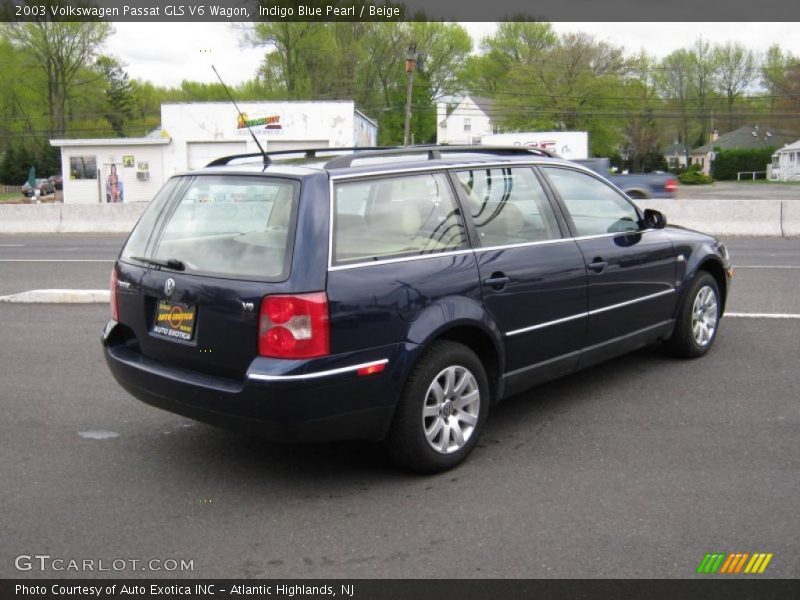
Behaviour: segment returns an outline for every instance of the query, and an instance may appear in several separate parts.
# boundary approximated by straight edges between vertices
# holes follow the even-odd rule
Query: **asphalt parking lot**
[[[446,474],[423,478],[396,471],[374,445],[357,443],[292,446],[273,444],[202,425],[139,403],[116,386],[104,364],[98,337],[109,306],[0,304],[0,392],[5,416],[0,423],[0,466],[6,484],[0,487],[1,577],[84,576],[88,573],[17,571],[13,559],[22,554],[46,554],[67,559],[193,560],[192,572],[143,572],[133,569],[90,576],[295,577],[620,577],[691,578],[706,552],[773,552],[765,577],[800,577],[800,386],[797,372],[800,338],[800,276],[800,239],[734,239],[727,241],[737,269],[728,311],[748,315],[768,313],[779,318],[728,317],[723,320],[715,348],[701,361],[678,361],[651,347],[512,398],[496,408],[478,447],[466,464]],[[112,260],[122,240],[119,236],[0,236],[0,295],[45,287],[106,288]]]

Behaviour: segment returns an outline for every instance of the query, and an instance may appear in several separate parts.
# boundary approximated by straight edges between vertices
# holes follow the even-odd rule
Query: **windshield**
[[[120,255],[123,260],[154,266],[180,264],[184,271],[218,276],[276,281],[285,279],[288,274],[293,227],[300,183],[289,180],[242,176],[197,176],[171,178],[145,211]]]

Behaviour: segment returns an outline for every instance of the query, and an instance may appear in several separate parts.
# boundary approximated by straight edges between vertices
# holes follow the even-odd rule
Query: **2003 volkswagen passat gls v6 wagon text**
[[[397,463],[420,472],[435,472],[455,466],[474,448],[494,403],[533,385],[659,340],[676,356],[699,357],[714,343],[729,287],[730,263],[726,248],[711,236],[667,225],[660,212],[639,209],[598,174],[535,150],[433,147],[381,150],[348,150],[324,159],[322,151],[222,158],[199,170],[171,178],[146,210],[121,251],[112,275],[112,319],[102,332],[106,358],[114,377],[127,391],[147,403],[205,422],[251,429],[281,441],[355,439],[382,440]]]

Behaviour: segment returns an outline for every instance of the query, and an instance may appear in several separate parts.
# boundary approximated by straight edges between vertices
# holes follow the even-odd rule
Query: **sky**
[[[176,86],[184,79],[213,83],[216,79],[210,65],[214,64],[227,84],[236,85],[253,77],[268,47],[264,46],[255,47],[241,40],[251,24],[211,23],[114,23],[115,32],[108,40],[104,51],[121,59],[130,77],[146,79],[156,84]],[[644,48],[650,53],[662,58],[677,48],[690,46],[700,36],[713,43],[737,41],[754,50],[762,52],[775,42],[796,55],[800,55],[800,40],[795,23],[554,23],[553,27],[559,33],[582,31],[593,35],[598,39],[624,46],[632,54]],[[491,34],[497,25],[492,23],[461,23],[469,32],[477,49],[483,36]]]

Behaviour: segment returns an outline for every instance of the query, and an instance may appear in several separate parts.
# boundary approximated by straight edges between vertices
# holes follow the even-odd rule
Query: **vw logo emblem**
[[[172,278],[168,278],[165,283],[164,288],[164,292],[167,297],[170,297],[173,293],[175,289],[175,280]]]

